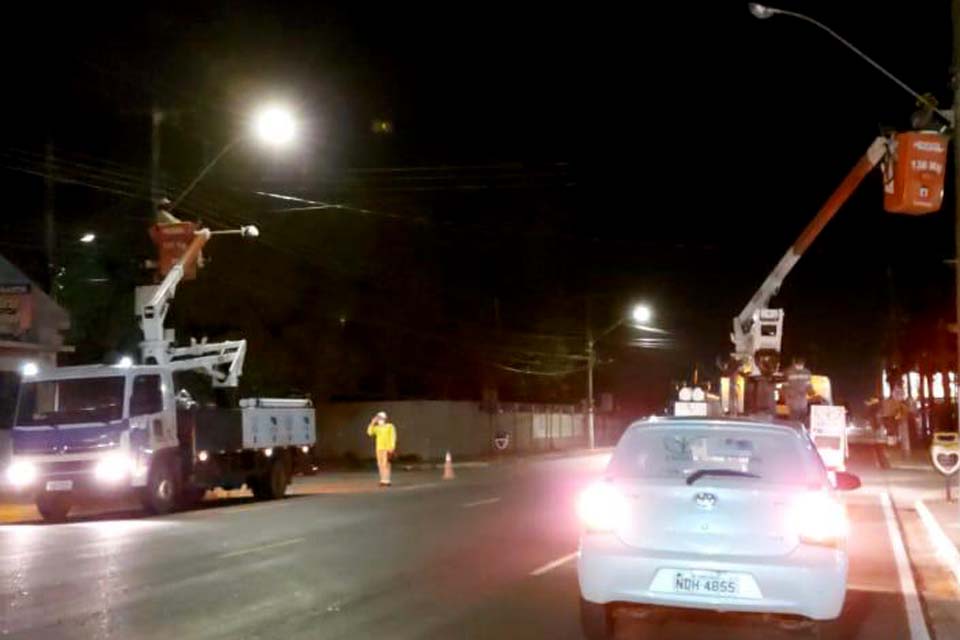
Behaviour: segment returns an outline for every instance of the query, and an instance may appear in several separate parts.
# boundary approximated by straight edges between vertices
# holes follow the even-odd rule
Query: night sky
[[[303,390],[321,398],[479,397],[483,386],[496,386],[502,399],[562,402],[583,398],[582,337],[587,316],[601,330],[640,298],[655,307],[658,325],[673,332],[673,349],[631,348],[631,329],[616,330],[602,346],[598,388],[637,410],[662,406],[674,381],[716,374],[715,358],[729,351],[730,321],[882,127],[906,128],[914,100],[821,31],[791,18],[753,19],[742,2],[649,3],[633,11],[487,3],[455,6],[234,2],[168,4],[153,9],[84,6],[25,14],[8,21],[2,41],[4,91],[0,169],[6,212],[0,218],[0,250],[44,284],[44,174],[55,176],[56,264],[67,269],[59,296],[75,314],[77,358],[109,359],[136,346],[130,289],[150,276],[137,265],[148,256],[151,112],[161,108],[161,181],[171,198],[221,147],[245,128],[247,114],[266,98],[294,104],[304,122],[304,133],[294,153],[267,152],[244,142],[184,201],[180,214],[218,228],[254,221],[262,227],[260,243],[217,239],[201,279],[182,288],[172,314],[180,335],[246,336],[251,342],[245,385],[252,391]],[[803,259],[774,301],[786,309],[785,356],[799,354],[835,380],[836,392],[854,408],[873,392],[883,358],[915,349],[948,353],[950,341],[937,333],[938,321],[952,322],[953,189],[948,183],[944,211],[922,219],[884,214],[879,172],[874,172]],[[826,22],[911,85],[949,105],[949,2],[894,2],[881,11],[871,2],[783,2]],[[370,130],[377,118],[393,123],[389,135]],[[87,229],[99,234],[94,247],[76,242]],[[264,197],[258,191],[295,197],[308,203]],[[55,161],[44,164],[48,142]]]

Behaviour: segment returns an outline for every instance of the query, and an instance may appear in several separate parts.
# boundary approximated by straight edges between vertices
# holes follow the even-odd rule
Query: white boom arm
[[[247,349],[245,340],[227,341],[216,343],[198,342],[192,338],[189,347],[174,347],[175,334],[173,329],[164,329],[165,319],[178,286],[185,274],[187,265],[198,259],[202,249],[213,234],[209,229],[198,229],[184,254],[170,270],[159,285],[136,287],[136,313],[144,338],[140,344],[141,362],[165,365],[176,370],[195,370],[203,372],[210,376],[215,387],[237,387]],[[245,227],[238,231],[227,232],[250,236],[258,235],[255,227]]]
[[[756,372],[755,354],[761,350],[780,351],[784,313],[782,309],[772,309],[766,308],[771,299],[779,290],[783,282],[806,250],[859,185],[865,176],[879,163],[886,153],[887,141],[885,137],[878,137],[822,207],[797,240],[786,252],[741,312],[733,321],[733,332],[730,336],[735,348],[734,357],[745,366]]]

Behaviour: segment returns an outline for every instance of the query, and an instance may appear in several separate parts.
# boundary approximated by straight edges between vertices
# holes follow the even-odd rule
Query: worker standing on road
[[[791,420],[807,423],[809,408],[809,394],[812,389],[811,373],[805,366],[803,358],[794,358],[792,364],[787,373],[785,388],[786,401],[790,411]]]
[[[389,487],[391,483],[391,459],[394,454],[396,446],[396,429],[392,423],[387,422],[387,414],[382,411],[374,416],[367,429],[368,436],[375,438],[375,447],[381,487]]]

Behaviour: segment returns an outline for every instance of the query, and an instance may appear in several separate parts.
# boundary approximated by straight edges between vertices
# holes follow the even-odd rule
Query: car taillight
[[[602,532],[614,530],[623,519],[626,513],[627,507],[624,497],[614,486],[605,482],[598,482],[587,487],[579,496],[577,506],[578,514],[586,530]]]
[[[847,515],[844,505],[825,492],[817,492],[803,495],[793,506],[792,523],[802,543],[835,547],[841,545],[847,537],[849,526]]]

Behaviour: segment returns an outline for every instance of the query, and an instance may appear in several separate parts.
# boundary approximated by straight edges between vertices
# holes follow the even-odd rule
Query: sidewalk
[[[957,476],[947,479],[934,469],[926,449],[913,449],[909,455],[904,455],[901,449],[879,446],[880,460],[896,487],[893,492],[901,508],[914,509],[922,524],[938,558],[953,574],[960,587],[960,504],[957,500],[960,490]],[[949,481],[951,500],[947,501],[947,485]]]
[[[956,478],[951,478],[953,501],[947,503],[944,477],[933,468],[927,448],[915,449],[906,457],[899,449],[877,444],[874,448],[877,464],[883,468],[881,475],[895,506],[917,581],[917,586],[924,603],[925,617],[935,640],[960,637],[960,554],[960,506],[956,501],[957,493]]]

